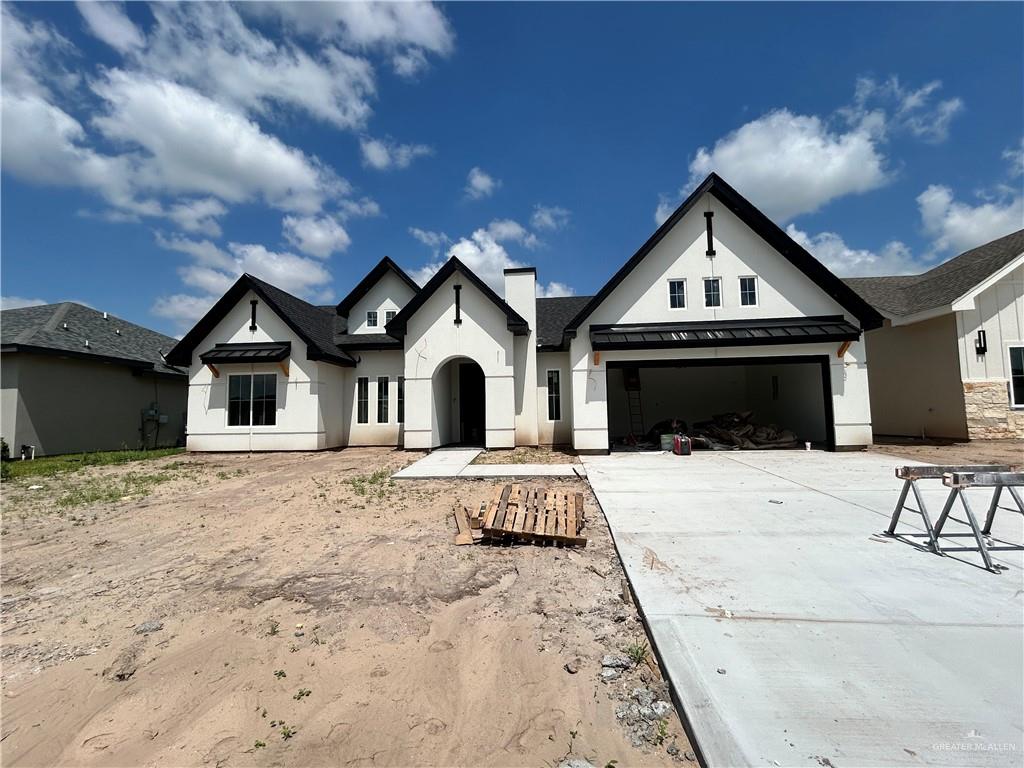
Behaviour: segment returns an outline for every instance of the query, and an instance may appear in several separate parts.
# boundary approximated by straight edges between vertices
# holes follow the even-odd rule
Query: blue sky
[[[693,185],[714,169],[835,271],[846,275],[914,272],[1024,225],[1021,152],[1024,133],[1024,7],[1020,4],[595,4],[209,5],[3,4],[2,289],[5,305],[74,299],[178,336],[245,270],[319,304],[338,301],[382,255],[389,255],[422,281],[452,252],[493,283],[508,264],[535,264],[544,294],[592,293],[636,250]]]

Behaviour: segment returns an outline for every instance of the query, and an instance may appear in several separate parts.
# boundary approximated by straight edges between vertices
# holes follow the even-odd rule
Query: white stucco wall
[[[432,382],[435,376],[446,363],[456,358],[469,358],[481,366],[485,376],[486,420],[486,448],[513,447],[515,443],[515,401],[513,367],[514,352],[513,335],[507,328],[507,316],[467,279],[457,271],[429,298],[409,320],[405,343],[406,408],[405,447],[419,449],[434,448],[441,444],[440,420],[451,418],[449,392],[444,392],[440,405],[434,396]],[[462,324],[455,325],[454,287],[455,283],[461,285]]]
[[[837,447],[871,444],[871,421],[867,377],[867,360],[862,339],[852,344],[842,360],[835,357],[839,344],[775,345],[678,350],[602,352],[598,363],[589,341],[590,324],[704,321],[832,315],[843,315],[857,323],[849,313],[752,231],[717,200],[708,194],[665,236],[581,326],[570,347],[574,425],[573,444],[579,450],[605,450],[608,446],[606,362],[616,360],[829,355],[831,383]],[[758,278],[758,306],[745,307],[739,304],[739,277],[753,275]],[[704,308],[703,277],[721,277],[722,307]],[[669,308],[668,279],[686,279],[687,308]],[[716,256],[706,256],[705,210],[714,210],[713,231]]]
[[[389,269],[377,282],[350,310],[348,318],[348,332],[360,334],[365,333],[385,333],[385,311],[390,310],[400,311],[414,295],[412,289]],[[367,314],[370,310],[378,311],[378,323],[376,327],[366,326]]]
[[[538,415],[535,384],[537,375],[536,316],[536,273],[532,271],[513,270],[504,274],[505,301],[526,320],[530,330],[527,334],[514,337],[514,381],[516,425],[515,445],[536,445],[538,441]]]
[[[1024,344],[1024,266],[1018,268],[979,294],[974,301],[975,309],[957,312],[958,353],[963,381],[1008,380],[1008,346]],[[979,328],[986,331],[988,351],[984,356],[975,353],[975,341]]]
[[[321,409],[321,398],[342,398],[342,392],[334,389],[342,378],[336,371],[324,371],[335,366],[307,359],[306,344],[261,300],[257,307],[257,331],[250,331],[250,300],[259,298],[249,291],[195,349],[189,373],[187,448],[196,451],[312,450],[344,444],[337,429],[328,430],[326,420],[330,418],[330,406],[325,414]],[[277,377],[277,401],[276,424],[272,426],[227,426],[228,375],[247,373],[274,373]],[[199,360],[199,355],[219,343],[265,342],[270,341],[291,341],[291,356],[288,360],[289,375],[285,376],[276,363],[252,365],[218,364],[219,378]]]
[[[401,445],[403,437],[403,427],[397,422],[397,407],[398,377],[404,375],[404,353],[399,350],[361,351],[354,353],[359,361],[356,368],[347,370],[344,401],[345,420],[349,426],[348,446],[384,445]],[[358,424],[357,382],[359,377],[368,377],[368,424]],[[387,420],[383,423],[378,422],[378,377],[388,376],[388,409]],[[408,413],[408,401],[405,407]]]

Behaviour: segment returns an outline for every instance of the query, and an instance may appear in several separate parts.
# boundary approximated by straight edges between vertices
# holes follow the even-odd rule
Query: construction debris
[[[588,540],[580,535],[585,523],[583,494],[552,491],[540,487],[517,484],[508,484],[497,489],[490,503],[483,503],[474,514],[457,504],[454,514],[459,532],[454,540],[457,545],[468,544],[477,541],[510,541],[585,547]],[[482,535],[476,540],[473,535],[474,530],[480,530]]]

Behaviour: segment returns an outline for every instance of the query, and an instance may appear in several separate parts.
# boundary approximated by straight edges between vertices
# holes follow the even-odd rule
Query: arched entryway
[[[461,445],[484,446],[486,434],[486,413],[485,380],[482,368],[474,361],[466,357],[458,357],[447,362],[438,369],[433,378],[434,402],[440,445]]]

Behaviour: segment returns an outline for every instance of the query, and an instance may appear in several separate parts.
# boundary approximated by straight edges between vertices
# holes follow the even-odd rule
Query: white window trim
[[[741,275],[737,277],[738,305],[740,308],[749,307],[757,308],[760,304],[760,296],[759,281],[757,275]],[[749,279],[754,280],[754,296],[755,300],[753,304],[744,304],[742,297],[742,280]]]
[[[386,326],[389,321],[388,318],[388,314],[392,315],[392,319],[397,316],[398,310],[392,309],[383,309],[384,319],[384,326]]]
[[[564,419],[564,404],[563,389],[562,385],[564,380],[561,369],[545,369],[544,387],[545,391],[545,406],[544,410],[546,423],[561,423]],[[548,387],[548,374],[551,372],[557,372],[559,381],[559,390],[558,395],[559,401],[559,419],[549,419],[549,403],[550,393]]]
[[[686,278],[668,278],[666,283],[667,287],[667,297],[668,309],[671,311],[685,311],[689,306],[687,286],[687,282]],[[683,285],[683,307],[672,307],[672,283],[680,281]]]
[[[387,425],[392,423],[391,419],[392,413],[392,401],[390,389],[391,376],[376,376],[375,397],[376,402],[375,419],[374,423],[381,425]],[[381,379],[385,380],[384,386],[385,402],[387,410],[387,419],[380,421],[381,389]]]
[[[370,328],[374,328],[379,327],[379,312],[376,310],[368,310],[366,314],[366,327]],[[374,315],[374,321],[371,325],[370,320],[370,315]]]
[[[357,376],[354,396],[355,413],[354,414],[356,427],[367,426],[371,423],[370,418],[370,406],[371,402],[370,387],[370,377],[366,376]],[[359,383],[361,379],[365,379],[367,383],[366,386],[366,392],[367,414],[366,421],[360,421],[359,416],[359,407],[360,403],[359,388]]]
[[[1011,342],[1006,344],[1006,377],[1008,390],[1009,406],[1012,410],[1024,410],[1024,402],[1015,402],[1014,398],[1013,379],[1012,364],[1010,350],[1018,348],[1024,350],[1024,342]]]
[[[724,304],[722,290],[722,278],[718,276],[708,276],[702,278],[702,292],[704,308],[710,308],[715,309],[722,308]],[[708,304],[708,299],[705,281],[717,281],[718,285],[718,299],[719,303],[716,305]]]
[[[232,431],[248,431],[252,430],[271,431],[278,429],[280,423],[276,412],[282,409],[277,407],[277,373],[270,371],[252,371],[244,373],[226,373],[228,380],[224,383],[227,389],[224,412],[224,429]],[[252,425],[252,377],[258,375],[274,375],[275,397],[275,423],[271,425]],[[250,425],[232,425],[228,424],[230,407],[230,380],[231,376],[246,376],[250,378]]]

